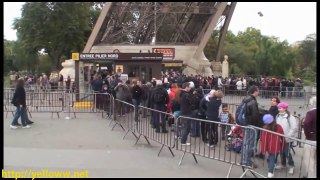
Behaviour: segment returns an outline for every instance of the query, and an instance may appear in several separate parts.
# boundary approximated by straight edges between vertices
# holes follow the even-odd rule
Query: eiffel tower
[[[111,53],[116,49],[122,52],[130,53],[147,52],[154,48],[175,48],[175,60],[182,60],[184,65],[183,73],[188,75],[194,74],[213,75],[212,65],[202,52],[215,29],[219,32],[219,40],[216,52],[216,57],[212,62],[220,62],[221,54],[226,33],[237,2],[141,2],[106,2],[84,49],[83,53]]]

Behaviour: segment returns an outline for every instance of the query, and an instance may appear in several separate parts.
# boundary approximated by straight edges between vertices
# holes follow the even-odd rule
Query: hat
[[[263,116],[263,120],[264,124],[269,125],[267,124],[271,124],[274,120],[274,117],[270,114],[266,114]]]
[[[280,108],[287,109],[288,107],[288,103],[282,102],[278,104],[277,107]]]

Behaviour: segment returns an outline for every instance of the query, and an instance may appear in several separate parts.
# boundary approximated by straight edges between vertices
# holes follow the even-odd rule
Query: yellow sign
[[[79,60],[79,53],[72,53],[72,59],[75,60]]]
[[[116,65],[116,73],[123,73],[123,65]]]
[[[182,65],[182,63],[164,63],[165,67],[181,67]]]

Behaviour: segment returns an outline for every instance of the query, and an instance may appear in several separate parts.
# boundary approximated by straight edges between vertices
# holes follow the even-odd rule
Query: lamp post
[[[156,14],[157,16],[156,12],[157,8],[156,10],[156,2],[154,2],[154,34],[155,32],[154,37],[154,46],[156,43],[156,36],[157,30],[156,27],[157,29],[156,24]]]
[[[262,20],[261,22],[263,15],[263,14],[260,10],[257,14],[261,17],[260,20],[260,33],[263,34],[261,33],[262,29],[262,22],[261,24]]]
[[[261,54],[261,45],[262,31],[262,20],[263,14],[260,10],[257,14],[260,16],[260,26],[259,24],[260,28],[259,26],[260,30],[260,36],[259,47],[259,51]],[[261,60],[262,62],[261,56],[258,60],[258,71],[261,76]]]

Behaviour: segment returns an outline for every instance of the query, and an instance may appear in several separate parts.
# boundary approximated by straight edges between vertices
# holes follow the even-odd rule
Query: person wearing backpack
[[[294,170],[294,163],[292,155],[290,151],[291,147],[292,149],[293,140],[287,137],[296,137],[296,134],[298,130],[298,124],[296,119],[292,114],[291,116],[288,110],[288,103],[284,102],[282,102],[277,105],[279,112],[276,118],[276,122],[283,128],[284,134],[286,136],[285,140],[286,142],[284,148],[281,152],[280,154],[281,158],[281,165],[277,165],[274,169],[281,169],[286,167],[286,162],[288,158],[289,169],[288,172],[289,174],[293,174]]]
[[[257,86],[254,85],[249,88],[248,92],[248,96],[245,97],[237,110],[236,115],[236,123],[239,125],[245,126],[249,126],[262,127],[262,121],[261,121],[259,112],[258,105],[256,98],[259,94],[259,90]],[[252,158],[254,154],[254,151],[256,148],[257,131],[253,129],[245,128],[244,127],[243,149],[242,148],[241,160],[241,164],[245,166],[255,167],[256,169],[257,165],[253,164],[253,162]],[[239,114],[239,109],[241,110],[240,112]],[[243,117],[245,118],[240,118]]]
[[[162,85],[162,81],[160,80],[156,80],[156,87],[153,91],[151,95],[151,102],[153,105],[153,109],[157,110],[152,113],[152,117],[154,128],[156,129],[155,133],[160,133],[160,124],[161,126],[161,132],[163,133],[167,133],[166,126],[165,114],[164,113],[160,113],[157,111],[166,112],[167,108],[168,107],[166,107],[169,100],[168,92],[167,91]]]

